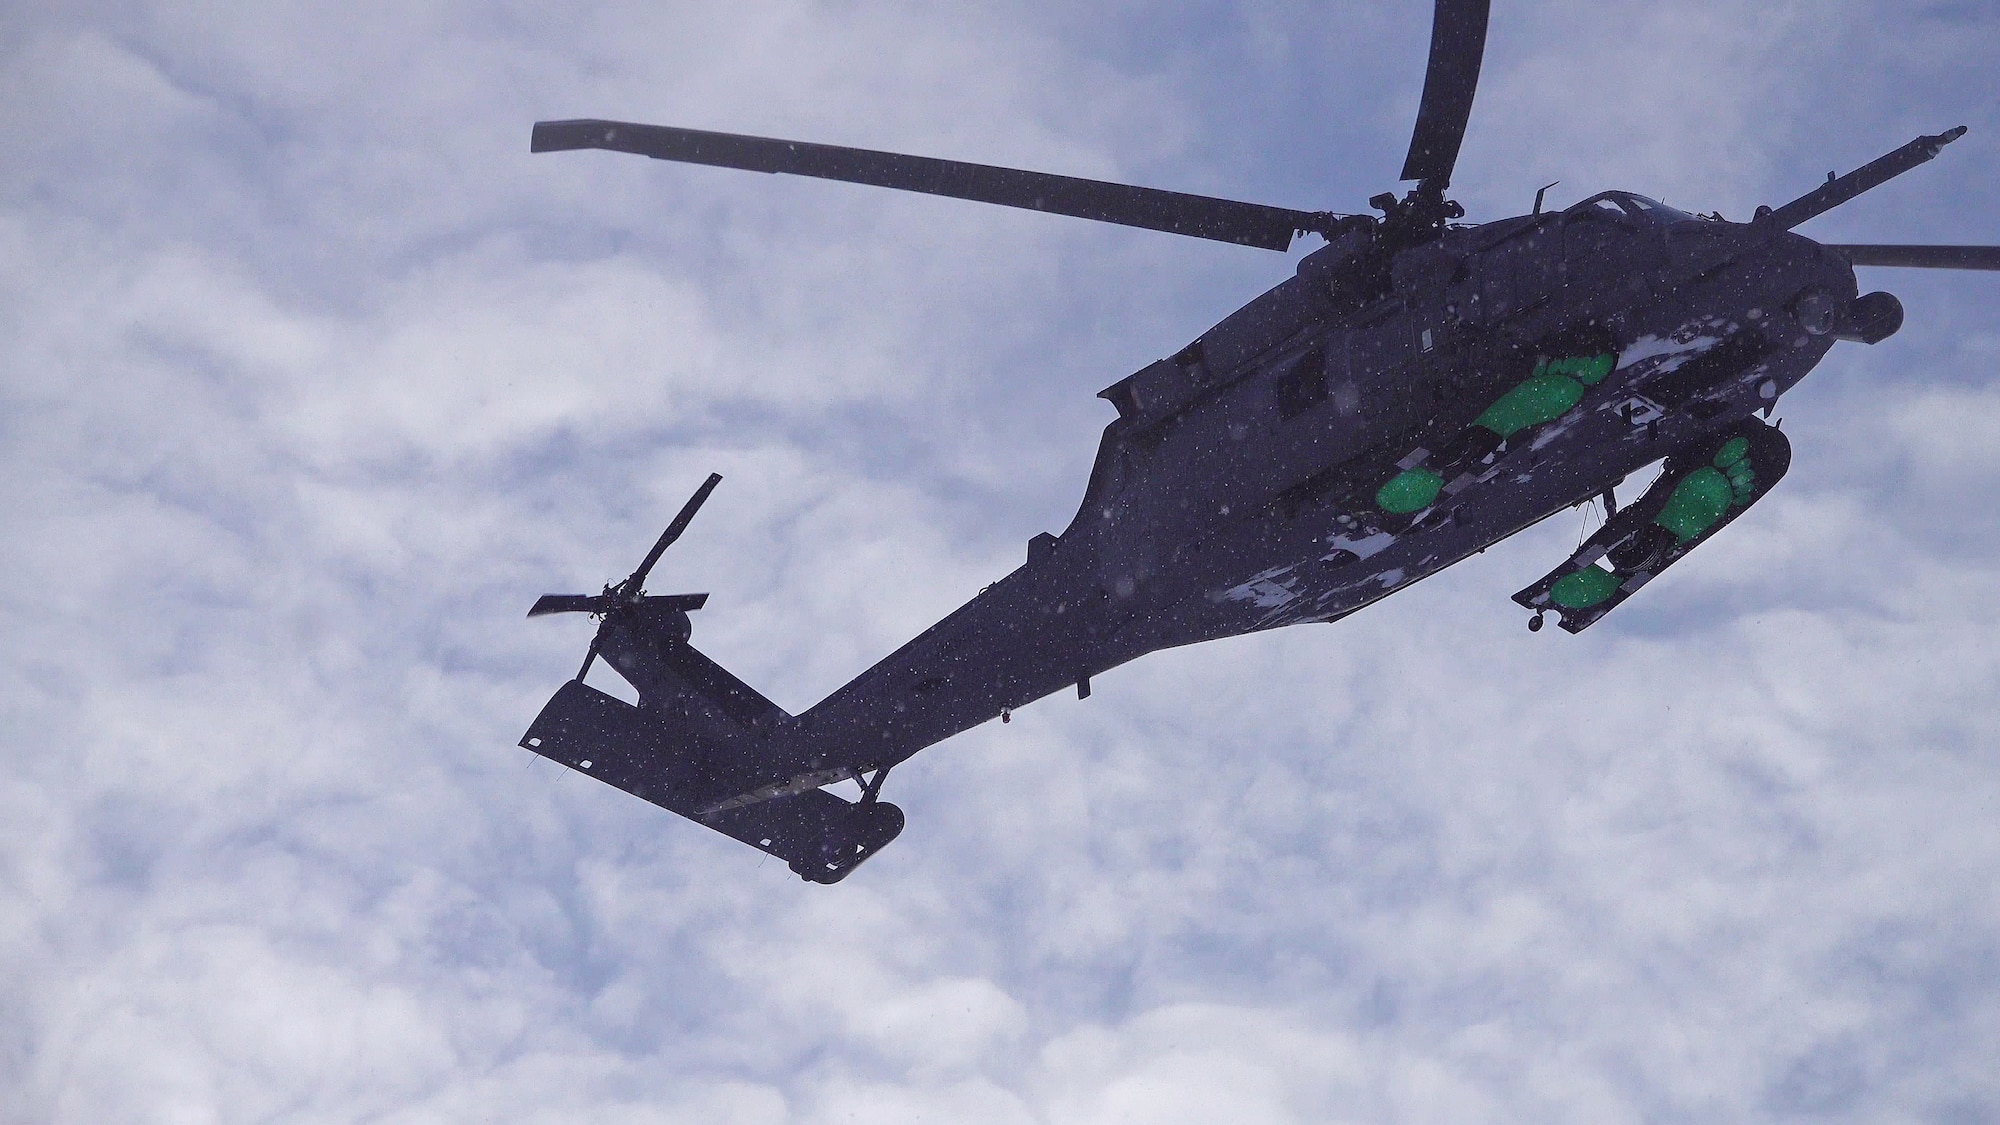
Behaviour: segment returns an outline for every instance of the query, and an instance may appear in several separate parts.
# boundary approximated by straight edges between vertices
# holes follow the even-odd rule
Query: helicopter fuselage
[[[1922,136],[1745,223],[1693,216],[1628,192],[1605,192],[1565,209],[1455,227],[1466,211],[1447,196],[1482,66],[1489,0],[1435,0],[1430,57],[1401,181],[1415,186],[1369,199],[1381,217],[1297,209],[960,161],[775,138],[591,118],[536,122],[531,151],[601,149],[670,161],[867,184],[1280,251],[1308,232],[1329,240],[1289,277],[1176,352],[1100,392],[1116,409],[1069,527],[1029,539],[1026,563],[804,713],[792,716],[690,645],[687,616],[707,595],[646,595],[643,580],[720,478],[711,475],[632,575],[598,595],[544,595],[529,614],[589,612],[601,620],[581,670],[544,707],[520,745],[785,860],[805,880],[835,883],[898,834],[903,814],[879,796],[887,771],[923,748],[1069,686],[1087,698],[1092,677],[1149,652],[1298,623],[1335,621],[1559,512],[1596,497],[1605,501],[1605,524],[1514,598],[1538,630],[1551,613],[1572,634],[1589,628],[1765,497],[1792,465],[1791,443],[1764,415],[1843,338],[1875,344],[1901,327],[1902,306],[1886,292],[1857,296],[1854,265],[2000,270],[2000,246],[1818,245],[1792,229],[1934,158],[1966,128]],[[636,707],[583,683],[599,653],[640,692]],[[1641,494],[1620,506],[1616,486],[1652,463],[1661,467]],[[824,787],[850,778],[863,784],[852,802]]]
[[[1106,429],[1082,505],[1061,536],[1036,536],[1024,565],[801,717],[790,736],[800,784],[890,765],[945,737],[1073,684],[1087,695],[1091,676],[1151,651],[1291,624],[1339,619],[1563,510],[1607,493],[1630,474],[1770,408],[1827,354],[1857,294],[1851,265],[1807,238],[1782,231],[1685,215],[1636,196],[1612,192],[1571,209],[1444,231],[1441,238],[1370,262],[1366,239],[1339,240],[1300,261],[1296,275],[1243,307],[1171,358],[1153,364],[1102,392],[1121,414]],[[1449,446],[1541,363],[1571,355],[1608,355],[1610,372],[1561,414],[1493,441],[1420,511],[1384,512],[1376,494],[1410,462]]]
[[[1621,218],[1592,203],[1560,214],[1523,217],[1461,230],[1395,259],[1387,292],[1343,315],[1315,305],[1326,267],[1306,258],[1297,276],[1219,324],[1180,357],[1106,392],[1131,413],[1108,431],[1092,490],[1064,538],[1092,534],[1102,583],[1114,596],[1208,602],[1211,611],[1137,615],[1184,625],[1183,643],[1299,621],[1333,620],[1552,514],[1597,496],[1673,449],[1767,409],[1816,365],[1836,339],[1824,321],[1803,325],[1796,306],[1846,305],[1857,296],[1852,267],[1806,238],[1646,207]],[[1480,472],[1411,520],[1388,519],[1372,498],[1412,450],[1440,450],[1544,359],[1594,351],[1616,356],[1612,372],[1560,416],[1511,436],[1480,460]],[[1151,385],[1178,383],[1185,396],[1179,408],[1149,415],[1143,406]],[[1195,558],[1237,559],[1231,583],[1218,585]]]

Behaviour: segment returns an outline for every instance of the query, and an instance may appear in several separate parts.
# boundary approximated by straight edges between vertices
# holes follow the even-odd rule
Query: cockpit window
[[[1646,197],[1631,193],[1620,193],[1623,202],[1639,211],[1648,220],[1659,223],[1671,223],[1695,220],[1695,216]]]
[[[1607,196],[1600,196],[1583,204],[1578,205],[1575,210],[1603,217],[1626,218],[1627,212],[1614,198]]]
[[[1628,217],[1655,224],[1669,224],[1692,220],[1696,217],[1651,199],[1628,192],[1611,191],[1602,193],[1572,207],[1571,212],[1605,216]]]

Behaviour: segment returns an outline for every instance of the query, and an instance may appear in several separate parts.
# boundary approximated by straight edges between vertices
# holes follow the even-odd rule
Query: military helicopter
[[[1606,191],[1565,208],[1470,225],[1447,194],[1485,51],[1490,0],[1436,0],[1426,80],[1402,179],[1415,187],[1369,200],[1380,216],[1302,211],[998,167],[809,143],[595,119],[536,123],[530,150],[604,149],[673,161],[840,180],[1022,208],[1280,251],[1306,233],[1326,240],[1284,280],[1177,351],[1101,391],[1114,408],[1076,515],[1063,533],[1033,536],[1023,565],[801,715],[790,715],[690,645],[691,617],[706,594],[647,595],[646,577],[722,478],[710,475],[631,575],[593,595],[544,595],[529,615],[584,611],[599,620],[582,667],[535,719],[520,745],[785,860],[804,880],[834,884],[897,836],[905,816],[879,795],[889,770],[925,747],[1067,687],[1088,698],[1093,676],[1153,651],[1297,623],[1335,621],[1561,511],[1601,498],[1608,520],[1571,555],[1515,596],[1537,630],[1552,613],[1571,634],[1591,626],[1759,501],[1787,472],[1791,446],[1770,418],[1773,406],[1841,340],[1875,344],[1899,330],[1904,310],[1889,292],[1859,293],[1856,265],[2000,270],[2000,246],[1819,245],[1792,228],[1933,158],[1965,129],[1926,136],[1744,223],[1688,214],[1628,191]],[[634,707],[583,682],[600,655],[638,691]],[[1656,463],[1663,466],[1644,494],[1619,507],[1615,486]],[[851,779],[861,787],[853,802],[825,788]]]

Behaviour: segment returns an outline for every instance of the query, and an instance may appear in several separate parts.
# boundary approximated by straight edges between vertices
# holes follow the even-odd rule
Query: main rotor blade
[[[1142,187],[971,163],[812,143],[671,127],[588,119],[536,123],[532,132],[531,152],[597,148],[643,155],[659,159],[763,172],[793,174],[983,202],[1281,251],[1287,249],[1298,231],[1326,231],[1334,216]]]
[[[532,617],[565,612],[577,612],[600,613],[610,609],[610,600],[602,595],[551,595],[540,596],[526,616]]]
[[[705,501],[722,479],[720,474],[712,472],[668,526],[639,567],[628,579],[625,588],[626,593],[636,592],[665,550],[680,537]]]
[[[1448,186],[1468,123],[1482,63],[1491,0],[1436,0],[1431,46],[1424,88],[1410,148],[1400,178],[1406,181],[1434,181],[1440,189]]]
[[[2000,246],[1920,245],[1855,245],[1841,244],[1828,247],[1846,255],[1855,266],[1869,266],[1996,271],[2000,269]]]

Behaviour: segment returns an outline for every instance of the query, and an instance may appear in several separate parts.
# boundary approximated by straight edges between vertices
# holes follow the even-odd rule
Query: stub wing
[[[1562,629],[1575,634],[1597,622],[1656,576],[1718,532],[1769,491],[1790,467],[1791,445],[1778,428],[1750,419],[1730,431],[1670,455],[1658,479],[1638,501],[1618,512],[1561,565],[1513,597],[1518,604],[1535,611],[1560,613]]]

